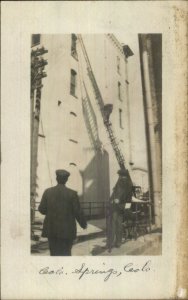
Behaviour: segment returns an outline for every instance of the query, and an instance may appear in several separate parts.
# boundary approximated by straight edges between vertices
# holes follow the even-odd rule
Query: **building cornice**
[[[128,57],[134,55],[134,54],[128,45],[121,44],[115,36],[114,34],[107,34],[107,36],[121,53],[124,57],[126,61]]]
[[[107,34],[108,37],[113,43],[116,47],[116,49],[117,47],[119,51],[124,55],[123,48],[121,44],[117,39],[114,34]]]

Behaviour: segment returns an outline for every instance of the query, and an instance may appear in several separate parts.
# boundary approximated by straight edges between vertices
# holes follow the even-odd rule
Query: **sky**
[[[134,54],[134,55],[128,58],[128,66],[129,88],[130,112],[130,116],[132,143],[132,159],[134,163],[134,167],[147,168],[146,147],[145,129],[144,118],[143,104],[142,91],[141,80],[140,65],[139,54],[138,35],[136,34],[127,35],[119,33],[115,35],[119,42],[124,44],[129,45]]]

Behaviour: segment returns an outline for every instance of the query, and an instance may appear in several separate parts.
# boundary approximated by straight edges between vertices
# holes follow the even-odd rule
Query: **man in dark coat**
[[[114,246],[119,248],[121,246],[122,238],[122,226],[124,215],[125,208],[125,204],[131,202],[132,192],[132,182],[129,175],[127,170],[119,170],[118,173],[119,177],[117,182],[113,190],[113,192],[110,198],[110,208],[108,222],[108,228],[107,247],[110,248]]]
[[[87,228],[87,223],[81,210],[78,196],[76,191],[70,189],[65,186],[65,182],[66,183],[70,174],[70,173],[65,170],[57,170],[56,173],[57,185],[54,187],[46,189],[42,197],[41,202],[38,209],[40,213],[45,215],[42,236],[48,238],[50,251],[50,256],[71,256],[71,250],[73,243],[73,241],[76,237],[76,219],[83,229]]]

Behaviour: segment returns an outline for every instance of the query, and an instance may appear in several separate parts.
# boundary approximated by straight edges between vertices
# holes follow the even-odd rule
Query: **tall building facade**
[[[77,191],[83,206],[85,203],[85,213],[96,215],[102,212],[104,202],[108,200],[117,179],[117,173],[119,166],[108,135],[91,80],[88,75],[87,64],[78,36],[74,34],[70,35],[32,35],[32,47],[34,51],[38,48],[43,47],[49,51],[43,55],[48,63],[45,67],[47,77],[43,79],[43,84],[40,97],[40,114],[37,138],[36,185],[35,201],[39,202],[45,189],[56,184],[55,170],[63,168],[69,170],[71,174],[67,186]],[[105,35],[82,35],[83,40],[95,78],[99,88],[112,125],[117,144],[125,158],[125,166],[129,169],[131,150],[129,115],[129,108],[130,102],[128,90],[129,85],[128,72],[128,57],[133,54],[129,46],[120,44],[113,34]],[[33,102],[36,102],[36,95],[33,95]],[[31,110],[35,109],[34,103]]]

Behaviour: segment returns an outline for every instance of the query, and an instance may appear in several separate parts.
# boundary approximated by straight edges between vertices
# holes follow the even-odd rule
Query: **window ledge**
[[[44,134],[40,134],[39,132],[38,136],[44,138],[45,138],[45,135]]]
[[[78,144],[78,141],[77,141],[73,139],[69,139],[69,141],[73,143]]]
[[[70,95],[72,96],[77,99],[78,99],[78,96],[71,94]]]
[[[77,61],[78,61],[78,57],[72,54],[70,55]]]
[[[77,61],[78,61],[78,56],[77,52],[72,51],[71,54],[72,57]]]
[[[41,44],[40,43],[39,41],[38,43],[32,44],[31,47],[32,48]]]

